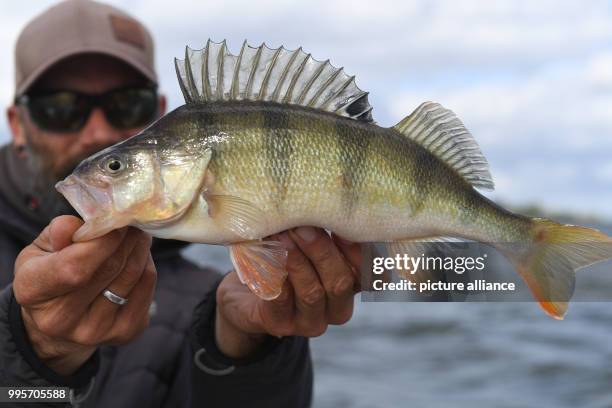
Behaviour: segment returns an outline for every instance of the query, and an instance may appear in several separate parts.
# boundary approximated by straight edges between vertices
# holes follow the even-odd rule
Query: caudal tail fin
[[[537,218],[533,220],[532,241],[526,248],[516,250],[513,257],[519,272],[546,313],[557,319],[563,319],[575,287],[575,270],[612,258],[612,238],[594,229],[570,225],[564,225],[548,220]]]

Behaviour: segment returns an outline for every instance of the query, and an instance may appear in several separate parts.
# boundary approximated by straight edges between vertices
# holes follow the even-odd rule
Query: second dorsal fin
[[[301,49],[291,51],[284,48],[270,49],[264,44],[258,47],[253,47],[244,42],[239,55],[234,55],[229,52],[225,41],[216,43],[209,40],[203,50],[193,50],[187,46],[184,60],[175,59],[175,66],[178,78],[186,103],[203,103],[215,101],[245,100],[256,101],[267,101],[311,107],[362,121],[373,122],[367,93],[356,86],[354,76],[349,76],[340,68],[336,68],[327,61],[318,61]]]
[[[396,130],[421,145],[448,165],[473,186],[493,191],[494,185],[487,161],[473,137],[453,112],[434,102],[424,102],[414,112],[394,126]]]

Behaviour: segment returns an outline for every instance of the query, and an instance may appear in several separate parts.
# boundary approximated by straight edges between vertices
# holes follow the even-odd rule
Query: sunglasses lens
[[[108,122],[117,129],[136,129],[149,124],[156,118],[158,106],[158,98],[156,90],[152,88],[127,88],[109,92],[100,96],[92,96],[69,91],[62,91],[46,94],[31,95],[27,103],[30,115],[35,123],[43,130],[61,133],[67,133],[79,131],[86,123],[94,105],[101,104]]]
[[[35,124],[42,129],[53,132],[74,132],[79,130],[83,126],[88,115],[88,106],[76,94],[69,92],[59,92],[51,94],[32,96],[28,103],[28,109],[31,117]]]
[[[152,122],[157,114],[158,102],[157,92],[153,89],[145,88],[135,88],[131,89],[118,90],[108,94],[107,98],[104,103],[104,108],[108,121],[115,127],[119,129],[132,129],[142,127]]]

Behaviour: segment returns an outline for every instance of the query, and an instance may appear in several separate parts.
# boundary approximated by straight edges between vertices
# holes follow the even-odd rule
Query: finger
[[[119,272],[111,281],[103,280],[98,281],[88,289],[93,301],[90,306],[89,313],[90,319],[95,322],[99,322],[100,325],[111,325],[115,314],[119,308],[125,306],[114,303],[102,295],[102,292],[107,289],[117,295],[127,299],[131,297],[131,292],[139,281],[147,266],[150,256],[150,251],[151,239],[149,235],[141,231],[131,228],[126,239],[126,246],[133,245],[131,251],[124,256],[125,262]]]
[[[73,216],[65,215],[67,216],[60,216],[53,219],[49,226],[48,236],[51,249],[51,252],[56,252],[72,244],[72,236],[77,229],[84,223],[81,219]]]
[[[334,242],[342,254],[349,263],[354,270],[358,271],[362,264],[363,260],[363,251],[362,244],[354,242],[349,241],[337,235],[332,233],[332,238]]]
[[[290,232],[292,237],[313,266],[321,281],[327,296],[327,316],[330,323],[335,324],[345,323],[352,316],[354,291],[353,290],[355,279],[350,265],[324,230],[310,227],[301,227]]]
[[[92,303],[96,300],[102,289],[106,287],[116,275],[118,275],[125,267],[128,258],[134,249],[137,241],[128,238],[120,247],[116,253],[105,261],[95,273],[93,277],[78,287],[66,286],[61,293],[54,293],[53,305],[63,305],[65,309],[76,316],[80,319],[87,313]],[[40,298],[51,295],[45,292],[45,288],[40,288]],[[49,299],[45,299],[36,301],[34,304],[46,303]]]
[[[45,252],[52,249],[49,234],[50,227],[47,227],[36,240],[19,254],[15,264],[15,271],[14,288],[19,304],[24,305],[40,303],[82,288],[87,285],[98,269],[121,245],[126,235],[127,228],[114,231],[104,236],[91,241],[71,245],[51,254]]]
[[[53,219],[34,241],[39,248],[47,252],[55,252],[64,248],[72,243],[71,236],[84,222],[77,217],[66,215],[62,216],[59,216]]]
[[[36,278],[44,281],[47,292],[51,293],[56,291],[62,294],[81,286],[87,283],[104,263],[110,259],[116,259],[115,255],[122,246],[127,233],[127,228],[123,228],[91,241],[73,244],[49,256],[46,268],[41,268],[32,271]],[[51,274],[46,272],[49,270],[55,271]]]
[[[124,344],[132,340],[138,335],[144,331],[148,325],[150,317],[149,309],[154,297],[157,274],[155,266],[150,253],[149,253],[146,265],[140,279],[129,293],[129,303],[121,307],[117,313],[115,321],[104,343],[117,344]]]
[[[148,312],[153,294],[156,280],[156,271],[153,262],[149,259],[140,279],[130,293],[131,302],[121,307],[117,313],[113,312],[109,317],[101,322],[87,314],[82,319],[80,323],[75,329],[69,339],[76,343],[86,345],[96,345],[115,342],[128,341],[148,323]],[[130,319],[131,326],[125,320]],[[117,325],[120,319],[122,324]]]
[[[60,216],[53,219],[50,224],[46,226],[35,240],[32,245],[27,246],[23,251],[27,256],[19,256],[16,260],[14,269],[18,270],[20,265],[27,259],[28,260],[34,257],[48,255],[45,253],[52,253],[60,250],[71,244],[71,235],[74,230],[78,229],[83,221],[73,216]]]
[[[280,296],[269,301],[257,299],[256,308],[255,312],[251,318],[254,327],[259,323],[265,332],[278,337],[287,336],[296,334],[295,329],[296,316],[295,305],[295,295],[292,286],[288,280],[284,281]]]
[[[216,296],[217,308],[222,315],[226,319],[233,325],[240,328],[244,331],[250,333],[259,333],[266,332],[261,317],[261,300],[251,292],[249,288],[241,282],[236,272],[233,271],[225,275],[216,292]]]
[[[84,275],[90,277],[96,272],[102,264],[110,259],[114,259],[124,245],[129,229],[127,227],[112,231],[105,235],[90,241],[79,243],[75,243],[54,254],[54,261],[61,264],[66,263],[76,267],[75,269]]]
[[[374,243],[362,244],[362,252],[363,260],[360,269],[360,290],[370,292],[375,290],[373,285],[375,281],[380,280],[383,282],[392,282],[393,280],[391,271],[386,268],[382,274],[373,274],[373,266],[376,258],[382,258],[382,252]]]
[[[353,290],[356,293],[361,291],[361,270],[364,260],[364,245],[346,240],[339,236],[332,233],[332,239],[346,260],[348,261],[355,280]]]
[[[121,280],[120,276],[128,266],[140,265],[140,270],[146,264],[151,245],[152,240],[151,236],[144,232],[133,227],[129,227],[122,244],[113,255],[108,258],[97,270],[92,280],[92,291],[99,292],[103,289],[107,288],[115,279]],[[136,281],[139,279],[131,279],[131,281]],[[128,274],[123,276],[129,278]]]
[[[252,293],[248,287],[240,282],[236,272],[232,271],[224,277],[216,292],[217,309],[230,324],[244,332],[254,334],[266,333],[279,336],[292,334],[293,308],[294,310],[292,289],[288,281],[284,282],[281,293],[278,298],[268,301],[262,300]]]
[[[288,258],[286,267],[288,272],[288,278],[293,290],[295,297],[294,303],[297,310],[295,318],[295,323],[299,333],[308,336],[316,336],[321,334],[327,328],[326,307],[326,296],[324,288],[315,269],[307,258],[295,244],[293,240],[288,233],[278,234],[278,238],[288,250]]]

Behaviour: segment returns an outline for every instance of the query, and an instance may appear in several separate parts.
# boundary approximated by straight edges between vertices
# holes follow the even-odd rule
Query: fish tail
[[[575,287],[575,270],[612,258],[612,238],[594,229],[571,225],[564,225],[546,219],[534,218],[529,232],[530,236],[526,244],[511,249],[510,257],[514,262],[520,274],[545,312],[555,319],[563,319]]]

